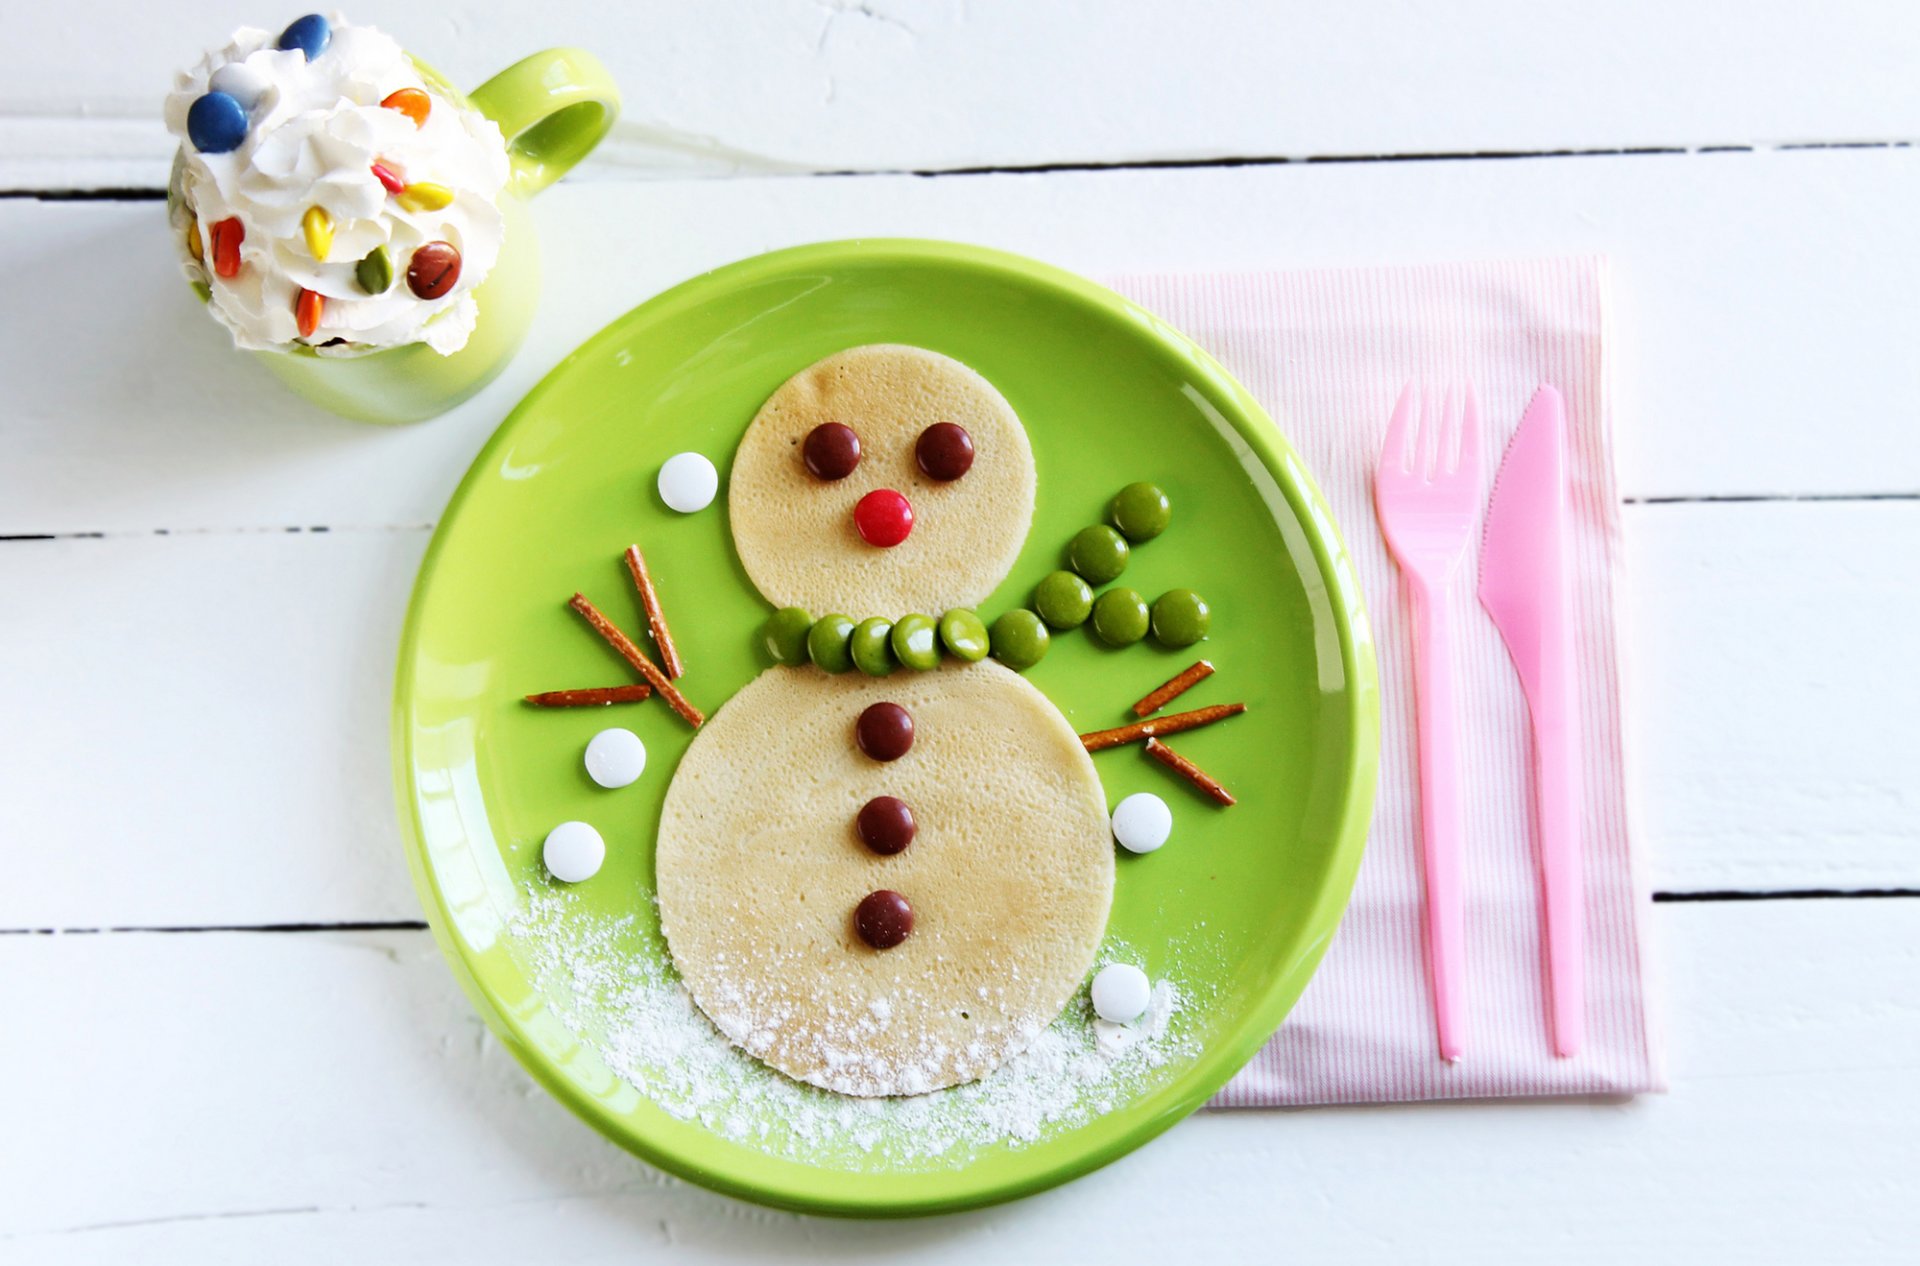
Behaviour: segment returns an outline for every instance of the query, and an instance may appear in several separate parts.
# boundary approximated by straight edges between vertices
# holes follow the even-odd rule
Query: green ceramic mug
[[[466,346],[446,357],[421,343],[348,358],[321,357],[307,349],[255,353],[290,389],[326,409],[352,419],[387,424],[419,421],[447,411],[478,392],[502,371],[522,342],[536,305],[539,286],[538,244],[525,204],[593,150],[611,128],[621,104],[617,88],[601,61],[581,49],[558,48],[536,53],[501,72],[466,96],[417,58],[415,66],[433,90],[459,104],[470,106],[497,123],[508,144],[511,176],[499,199],[506,229],[498,261],[474,293],[479,318]]]

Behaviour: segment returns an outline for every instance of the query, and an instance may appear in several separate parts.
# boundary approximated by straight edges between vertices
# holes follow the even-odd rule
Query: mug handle
[[[511,188],[523,197],[531,197],[561,177],[600,143],[612,127],[620,108],[620,96],[613,79],[599,59],[582,49],[561,47],[536,53],[502,71],[468,94],[471,104],[498,124],[506,140],[513,172]]]

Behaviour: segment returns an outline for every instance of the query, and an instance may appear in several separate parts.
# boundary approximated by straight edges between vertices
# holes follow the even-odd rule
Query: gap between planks
[[[1639,157],[1674,157],[1815,152],[1838,150],[1906,150],[1920,143],[1910,139],[1862,139],[1770,143],[1709,143],[1690,145],[1314,154],[1058,161],[1049,163],[915,168],[824,169],[805,171],[754,171],[752,177],[823,178],[834,179],[907,176],[927,178],[1149,170],[1188,170],[1293,165],[1341,165]],[[140,186],[111,186],[98,188],[26,187],[0,189],[0,199],[55,201],[161,201],[167,196],[163,188]],[[662,173],[661,178],[686,179],[686,173]],[[709,179],[728,179],[732,173],[703,177]]]
[[[308,922],[260,924],[178,925],[134,925],[95,927],[38,927],[0,928],[0,936],[59,936],[218,933],[295,934],[353,932],[429,931],[429,924],[420,920],[380,921]],[[1883,888],[1849,889],[1806,888],[1777,890],[1728,890],[1656,891],[1650,897],[1655,904],[1699,904],[1815,900],[1870,900],[1920,898],[1920,888]]]
[[[429,925],[423,920],[364,921],[271,923],[267,924],[155,925],[133,925],[90,927],[38,927],[0,928],[0,936],[68,936],[214,933],[293,934],[355,932],[409,932],[429,930]]]
[[[183,529],[156,528],[143,530],[30,532],[0,534],[0,543],[122,539],[150,537],[239,535],[250,534],[326,534],[338,532],[372,532],[417,533],[434,531],[435,523],[408,524],[198,527]],[[1866,491],[1858,492],[1797,494],[1689,494],[1622,498],[1621,504],[1628,506],[1674,506],[1678,505],[1920,502],[1920,492]]]

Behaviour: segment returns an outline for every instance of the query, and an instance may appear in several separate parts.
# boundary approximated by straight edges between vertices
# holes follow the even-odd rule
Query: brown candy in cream
[[[459,281],[463,259],[457,248],[446,242],[431,242],[416,248],[410,260],[406,275],[407,284],[414,295],[423,300],[434,300],[446,296]]]

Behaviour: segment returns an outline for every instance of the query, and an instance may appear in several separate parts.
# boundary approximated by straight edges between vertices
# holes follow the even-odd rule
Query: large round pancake
[[[794,1078],[855,1096],[914,1094],[980,1078],[1024,1047],[1060,1012],[1090,971],[1112,901],[1114,859],[1103,792],[1092,763],[1068,722],[1034,686],[990,660],[880,679],[771,668],[740,691],[701,729],[669,784],[658,835],[657,886],[661,924],[675,963],[697,1003],[731,1041]],[[919,828],[912,846],[891,858],[870,853],[853,834],[857,810],[876,795],[896,795],[911,805]],[[857,750],[852,731],[860,711],[881,699],[900,703],[916,721],[913,749],[891,764],[875,762]],[[915,931],[901,946],[876,952],[853,932],[851,911],[877,888],[902,892],[915,909]]]
[[[1029,439],[1012,407],[988,381],[962,363],[937,353],[902,345],[869,345],[842,351],[798,372],[767,399],[739,443],[729,480],[729,512],[736,551],[756,588],[775,606],[802,606],[817,616],[836,611],[858,619],[973,606],[984,600],[1011,568],[1029,529],[1035,498],[1035,471]],[[925,428],[942,421],[958,423],[973,437],[976,459],[966,475],[947,484],[927,478],[915,461],[915,443]],[[854,527],[852,509],[863,495],[880,487],[906,495],[916,514],[908,540],[888,549],[866,544]],[[824,482],[806,471],[800,445],[812,428],[830,420],[852,427],[862,443],[861,461],[853,472],[839,481]]]

